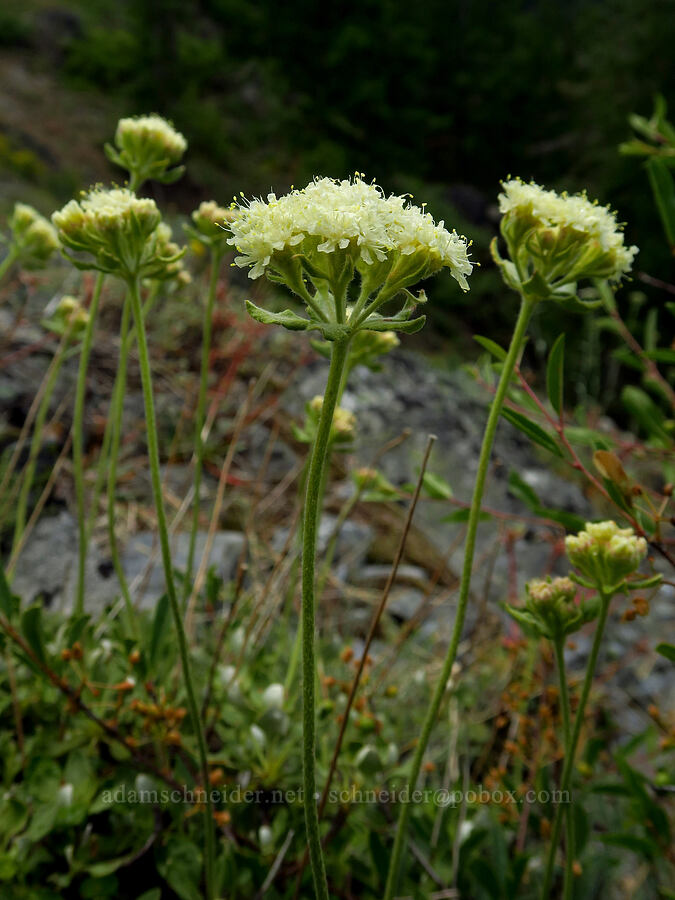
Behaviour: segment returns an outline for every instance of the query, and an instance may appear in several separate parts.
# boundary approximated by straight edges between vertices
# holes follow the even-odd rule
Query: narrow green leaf
[[[166,636],[169,625],[169,602],[167,594],[163,594],[157,603],[150,638],[148,657],[149,666],[151,669],[156,661],[158,652],[163,640]]]
[[[7,618],[11,619],[18,606],[17,600],[12,593],[3,567],[0,565],[0,609]]]
[[[459,509],[442,518],[440,522],[456,524],[464,523],[468,521],[470,515],[470,511],[467,507],[462,509]],[[482,511],[479,514],[479,521],[487,521],[492,518],[489,513]]]
[[[675,645],[670,644],[666,643],[660,643],[655,648],[658,653],[663,656],[671,662],[675,663]]]
[[[563,453],[555,440],[543,428],[520,413],[505,407],[502,411],[502,416],[511,424],[527,436],[532,441],[558,457],[562,457]]]
[[[43,629],[41,616],[42,614],[42,608],[40,604],[35,604],[24,611],[21,617],[21,631],[23,636],[40,662],[46,663]]]
[[[474,335],[473,337],[476,342],[499,360],[503,362],[506,358],[507,354],[504,349],[491,339],[478,335]]]
[[[423,477],[423,488],[428,497],[434,499],[449,499],[453,496],[453,492],[451,486],[445,479],[440,476],[427,471]]]
[[[526,506],[535,511],[541,507],[541,503],[536,493],[530,485],[521,477],[517,471],[511,470],[508,479],[509,490],[512,494],[523,502]]]
[[[626,385],[622,391],[621,398],[625,407],[634,417],[651,438],[658,438],[661,443],[671,444],[671,437],[663,427],[663,414],[646,392],[632,385]]]
[[[675,247],[675,184],[671,173],[665,163],[660,158],[652,158],[647,161],[646,166],[652,190],[668,242],[671,247]]]
[[[560,416],[563,405],[564,383],[564,362],[565,334],[561,333],[555,342],[548,357],[546,379],[548,396],[552,406],[556,413]]]

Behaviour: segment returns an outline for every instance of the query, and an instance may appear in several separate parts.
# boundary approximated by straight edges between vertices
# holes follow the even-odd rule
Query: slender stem
[[[600,646],[609,611],[611,596],[603,593],[600,589],[601,607],[593,643],[590,654],[568,749],[566,753],[560,788],[560,795],[563,800],[570,788],[575,755],[583,723],[585,708],[588,700],[595,671]],[[565,804],[561,802],[557,808],[552,831],[550,848],[541,895],[542,900],[549,900],[557,847],[560,835],[562,817]]]
[[[321,846],[318,815],[316,803],[315,752],[316,732],[315,709],[315,560],[318,523],[320,512],[320,498],[331,428],[341,382],[341,377],[348,353],[348,341],[333,342],[330,368],[320,418],[308,472],[303,525],[302,584],[302,687],[303,709],[303,784],[306,827],[316,900],[329,900],[325,866]]]
[[[437,718],[438,713],[455,660],[463,628],[468,601],[481,503],[493,444],[503,404],[515,366],[520,354],[527,328],[535,303],[523,297],[519,314],[506,358],[503,364],[499,383],[491,405],[481,449],[468,522],[463,566],[457,610],[449,648],[432,699],[428,708],[414,755],[408,780],[409,791],[414,790],[432,730]],[[409,804],[404,802],[401,806],[385,891],[384,900],[392,900],[398,883],[409,813]]]
[[[11,245],[7,254],[0,264],[0,281],[18,258],[18,249],[13,245]]]
[[[42,443],[44,427],[50,403],[67,347],[70,334],[68,331],[63,337],[54,356],[53,361],[49,368],[43,396],[35,418],[35,425],[29,451],[28,460],[24,471],[16,508],[14,534],[13,538],[11,558],[15,557],[25,529],[27,507],[37,465],[37,459]]]
[[[197,534],[199,526],[201,481],[203,469],[204,441],[203,435],[211,344],[213,310],[217,288],[222,252],[217,248],[212,250],[211,271],[203,319],[200,379],[195,424],[194,446],[195,458],[193,498],[193,517],[190,535],[183,594],[183,601],[185,605],[192,589],[192,578]]]
[[[553,640],[557,668],[559,677],[560,703],[562,715],[565,750],[565,759],[570,755],[571,722],[569,694],[564,656],[564,636]],[[564,900],[571,900],[573,866],[575,854],[575,836],[573,808],[571,802],[565,812],[566,818],[566,864],[565,873]]]
[[[110,443],[108,456],[107,507],[108,533],[111,557],[123,597],[128,623],[129,633],[138,639],[138,631],[130,591],[121,561],[115,530],[115,506],[117,479],[117,467],[121,437],[128,357],[132,338],[129,329],[131,314],[131,302],[127,296],[124,303],[120,329],[120,348],[117,373],[114,385],[110,411]]]
[[[98,273],[89,310],[89,316],[83,338],[76,387],[73,421],[73,474],[75,487],[79,534],[77,582],[74,611],[76,615],[82,615],[84,611],[85,569],[87,546],[87,523],[85,511],[85,499],[83,453],[83,426],[87,371],[97,317],[97,313],[104,279],[103,273]]]
[[[206,743],[193,683],[188,647],[174,581],[167,524],[164,506],[161,481],[157,430],[154,404],[151,372],[137,277],[130,279],[128,285],[137,338],[146,418],[146,428],[149,462],[167,594],[173,615],[187,698],[188,709],[197,741],[199,764],[206,802],[204,808],[206,900],[214,900],[215,894],[214,874],[215,856],[215,838]]]
[[[90,539],[93,529],[99,500],[103,486],[106,481],[113,418],[111,414],[112,410],[112,397],[111,406],[107,419],[102,443],[97,463],[97,471],[90,506],[88,522],[88,539]],[[145,320],[155,301],[159,292],[160,282],[154,281],[149,291],[143,307],[143,315]],[[131,327],[128,340],[127,359],[135,338],[135,330]]]

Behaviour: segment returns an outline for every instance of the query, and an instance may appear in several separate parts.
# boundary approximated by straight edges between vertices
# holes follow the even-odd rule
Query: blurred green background
[[[186,213],[206,197],[226,204],[235,193],[264,194],[307,182],[314,174],[345,176],[358,169],[390,191],[411,192],[439,218],[475,240],[474,258],[486,264],[464,298],[448,279],[436,279],[430,291],[439,312],[432,317],[437,334],[461,334],[489,328],[492,335],[511,324],[511,299],[499,304],[481,302],[503,293],[486,251],[496,227],[496,199],[500,179],[511,173],[557,188],[581,189],[615,207],[628,223],[627,239],[640,245],[639,268],[670,280],[674,263],[663,239],[640,160],[619,156],[616,146],[630,135],[626,117],[633,111],[649,115],[655,92],[673,97],[675,84],[675,7],[670,0],[420,0],[366,0],[320,4],[306,0],[125,0],[74,0],[58,3],[35,0],[3,0],[0,22],[0,213],[16,199],[28,200],[46,212],[92,182],[120,178],[100,152],[119,116],[154,111],[170,117],[190,142],[187,177],[171,188],[153,188],[158,200]]]

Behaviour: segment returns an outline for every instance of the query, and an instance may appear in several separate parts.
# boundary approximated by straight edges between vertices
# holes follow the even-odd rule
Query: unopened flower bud
[[[59,241],[56,231],[52,225],[31,206],[21,203],[17,203],[9,220],[9,225],[18,262],[25,268],[29,270],[43,268],[52,255],[59,249]]]
[[[169,183],[177,179],[183,173],[183,167],[169,168],[179,163],[187,148],[187,142],[183,135],[174,128],[171,123],[156,114],[122,118],[118,123],[115,136],[115,147],[106,144],[106,154],[111,161],[127,170],[138,183],[150,178],[165,183]]]
[[[599,523],[587,523],[584,531],[566,538],[566,548],[568,557],[581,573],[599,586],[610,587],[618,584],[638,569],[647,552],[647,544],[644,538],[636,536],[631,528],[620,529],[613,520]]]

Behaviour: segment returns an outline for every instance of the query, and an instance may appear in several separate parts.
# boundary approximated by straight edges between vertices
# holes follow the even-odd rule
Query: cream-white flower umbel
[[[317,178],[306,187],[278,198],[272,192],[266,199],[233,206],[235,216],[229,227],[232,232],[229,242],[240,251],[234,262],[241,267],[251,266],[249,277],[257,278],[269,268],[275,269],[286,254],[305,254],[320,267],[326,264],[326,256],[340,250],[352,252],[355,262],[365,266],[392,261],[395,256],[421,255],[427,265],[419,267],[435,271],[446,265],[464,290],[469,290],[466,278],[473,270],[468,258],[466,240],[445,228],[443,222],[435,223],[431,215],[399,196],[386,197],[378,185],[365,183],[358,175],[355,179],[338,181],[330,178]]]
[[[161,216],[154,200],[138,198],[132,191],[124,188],[105,189],[97,187],[84,194],[80,201],[71,200],[63,209],[53,214],[52,220],[58,231],[59,238],[64,246],[75,252],[91,255],[94,259],[90,261],[69,257],[74,264],[81,268],[91,268],[128,277],[165,278],[175,275],[174,265],[183,253],[170,239],[171,233],[167,226],[160,226]]]
[[[572,195],[545,189],[534,182],[526,183],[519,179],[512,179],[502,183],[503,190],[499,195],[499,207],[503,216],[501,230],[507,242],[512,260],[529,274],[536,272],[549,283],[568,284],[583,278],[602,277],[617,281],[629,272],[639,248],[625,245],[623,230],[611,209],[590,201],[584,193]]]

